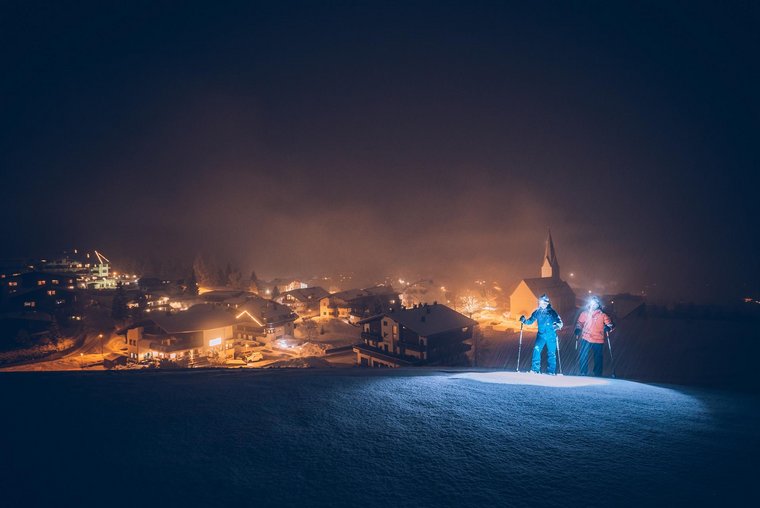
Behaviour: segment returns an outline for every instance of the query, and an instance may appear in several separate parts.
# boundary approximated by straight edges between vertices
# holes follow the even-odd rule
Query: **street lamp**
[[[100,346],[102,359],[104,360],[104,352],[103,337],[104,337],[102,333],[101,332],[98,336],[98,337],[100,341]]]

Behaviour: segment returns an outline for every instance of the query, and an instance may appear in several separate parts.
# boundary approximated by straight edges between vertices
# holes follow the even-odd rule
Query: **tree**
[[[236,269],[232,269],[228,275],[227,283],[230,288],[237,289],[243,289],[243,277],[241,272]]]
[[[127,298],[126,293],[122,284],[118,283],[112,302],[111,317],[117,321],[121,321],[127,318]]]
[[[272,291],[271,295],[271,299],[274,299],[280,296],[280,292],[279,287],[275,285]]]
[[[192,270],[189,278],[188,278],[186,286],[186,292],[188,295],[197,296],[199,293],[198,284],[194,270],[193,272]]]
[[[463,312],[467,313],[471,319],[473,314],[479,309],[479,303],[477,298],[473,295],[468,295],[460,297],[460,306]]]
[[[248,283],[249,285],[248,290],[251,292],[258,294],[259,290],[258,283],[259,280],[255,271],[251,271],[250,278]]]
[[[197,282],[203,286],[209,286],[213,285],[213,271],[204,255],[199,253],[196,257],[193,264],[193,272]]]

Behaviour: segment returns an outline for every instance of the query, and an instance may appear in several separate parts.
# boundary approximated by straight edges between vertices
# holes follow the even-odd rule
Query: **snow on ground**
[[[751,493],[758,463],[760,413],[756,394],[649,385],[623,380],[542,376],[479,370],[261,370],[154,372],[0,373],[0,393],[6,409],[0,423],[1,467],[0,488],[7,505],[90,506],[98,505],[243,506],[481,507],[486,506],[718,506]]]
[[[615,362],[611,362],[609,350],[605,344],[604,357],[604,376],[611,376],[613,364],[618,377],[652,382],[736,388],[751,390],[758,386],[754,359],[760,357],[760,330],[754,322],[673,319],[642,317],[621,320],[611,337]],[[482,367],[515,370],[517,366],[519,333],[490,331],[485,330],[478,355],[478,366]],[[579,353],[576,349],[572,326],[566,326],[560,333],[560,358],[564,374],[577,374],[579,370]],[[529,371],[536,331],[526,331],[523,335],[520,370]],[[545,351],[543,365],[546,369]]]

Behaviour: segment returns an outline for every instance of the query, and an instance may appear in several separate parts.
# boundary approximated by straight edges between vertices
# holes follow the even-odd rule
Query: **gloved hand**
[[[554,323],[553,326],[553,328],[557,331],[561,330],[563,326],[561,323]]]
[[[519,320],[521,323],[525,323],[526,319],[524,315],[521,315],[519,319]]]
[[[607,325],[604,326],[604,331],[608,333],[612,331],[614,328],[614,327]]]
[[[581,329],[577,328],[574,330],[574,334],[577,340],[581,333]]]

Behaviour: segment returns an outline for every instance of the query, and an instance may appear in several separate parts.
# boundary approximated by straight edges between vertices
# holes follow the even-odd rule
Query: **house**
[[[435,303],[421,305],[382,313],[359,321],[363,328],[362,335],[363,344],[354,345],[358,365],[376,367],[397,367],[417,365],[462,365],[467,363],[466,353],[471,349],[471,345],[465,342],[473,338],[478,323],[444,305]]]
[[[253,321],[263,328],[264,333],[256,336],[268,341],[292,337],[294,332],[294,323],[298,317],[288,306],[254,295],[246,301],[246,303],[236,308],[235,314],[239,316],[247,316]],[[241,331],[241,334],[248,333],[250,336],[250,331],[247,332]]]
[[[401,307],[399,294],[390,286],[380,285],[363,289],[353,289],[331,294],[320,299],[319,311],[319,318],[335,318],[342,319],[352,322],[356,322],[367,317]]]
[[[39,311],[48,313],[54,315],[59,318],[68,319],[79,315],[78,299],[76,291],[58,286],[46,286],[19,290],[8,296],[7,309],[13,311]]]
[[[171,314],[153,314],[116,333],[124,335],[130,358],[138,360],[154,358],[166,358],[174,360],[186,359],[191,363],[200,358],[215,358],[221,361],[235,356],[236,352],[244,346],[238,337],[244,332],[254,336],[264,335],[264,326],[247,313],[237,314],[210,304],[201,304],[190,307],[187,311]]]
[[[259,279],[255,281],[257,292],[267,297],[276,297],[283,293],[298,289],[303,289],[308,287],[307,284],[299,279],[283,278],[276,278],[270,281],[266,281]]]
[[[543,261],[540,271],[541,277],[522,279],[510,295],[510,313],[515,319],[521,315],[529,316],[537,306],[537,300],[544,293],[550,298],[552,307],[561,315],[567,315],[574,312],[576,307],[575,294],[568,284],[560,278],[560,269],[551,235],[549,232],[546,242]]]
[[[5,293],[10,294],[24,290],[42,288],[58,288],[72,290],[76,289],[77,281],[76,277],[70,273],[49,272],[34,270],[22,271],[12,273],[0,278],[0,286]]]
[[[301,317],[315,317],[320,315],[320,300],[330,295],[323,287],[315,287],[301,288],[286,292],[274,299],[277,302],[288,306]]]
[[[300,317],[286,305],[261,297],[248,291],[232,290],[217,290],[204,293],[201,296],[206,302],[220,308],[228,310],[236,315],[247,315],[258,323],[258,327],[263,327],[264,332],[255,336],[267,340],[279,339],[286,337],[292,337],[294,330],[294,322]],[[254,339],[253,330],[241,330],[241,338]]]
[[[256,294],[242,290],[228,290],[214,290],[205,292],[199,297],[206,302],[220,307],[234,310],[248,302],[251,299],[256,299],[260,298]]]

